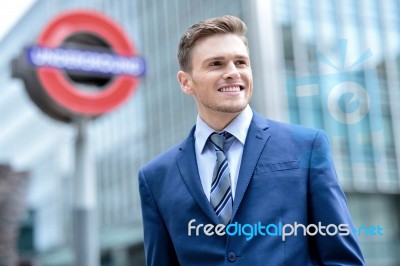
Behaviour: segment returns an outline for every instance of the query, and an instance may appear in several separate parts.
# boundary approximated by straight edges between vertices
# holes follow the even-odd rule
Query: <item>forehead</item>
[[[238,56],[243,57],[248,57],[248,50],[242,39],[238,35],[232,34],[216,34],[201,39],[197,41],[192,51],[192,57],[193,61],[203,61],[209,58],[220,57],[233,57]]]

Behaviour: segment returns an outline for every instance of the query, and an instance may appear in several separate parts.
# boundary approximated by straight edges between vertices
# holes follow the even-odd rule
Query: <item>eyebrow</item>
[[[206,63],[212,61],[224,60],[227,57],[221,56],[216,56],[218,57],[213,57],[205,59],[203,62]],[[248,56],[242,55],[238,55],[233,57],[236,59],[244,59],[248,60],[249,58]]]

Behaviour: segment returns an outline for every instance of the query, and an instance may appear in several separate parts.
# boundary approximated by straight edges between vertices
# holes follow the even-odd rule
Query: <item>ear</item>
[[[185,94],[192,95],[193,93],[192,87],[191,84],[191,76],[186,72],[182,71],[178,71],[177,76],[178,81],[180,84],[181,89]]]

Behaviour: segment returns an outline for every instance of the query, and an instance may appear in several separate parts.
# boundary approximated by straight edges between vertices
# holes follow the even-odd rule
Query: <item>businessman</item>
[[[363,258],[356,238],[351,231],[352,223],[344,195],[339,185],[325,134],[321,131],[282,123],[266,119],[252,110],[249,104],[253,91],[253,81],[247,41],[245,36],[246,26],[238,17],[224,16],[202,21],[190,27],[181,38],[178,50],[179,71],[176,75],[183,92],[194,97],[198,108],[198,115],[196,123],[185,140],[161,154],[140,169],[139,181],[144,230],[144,240],[147,265],[302,265],[364,265]]]

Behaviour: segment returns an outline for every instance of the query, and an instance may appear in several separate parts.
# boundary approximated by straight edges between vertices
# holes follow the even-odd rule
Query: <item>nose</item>
[[[224,74],[223,77],[225,79],[236,79],[240,78],[240,74],[234,62],[231,62],[226,65],[226,69]]]

